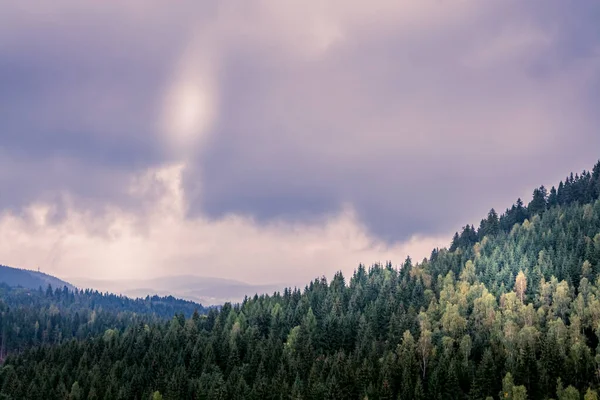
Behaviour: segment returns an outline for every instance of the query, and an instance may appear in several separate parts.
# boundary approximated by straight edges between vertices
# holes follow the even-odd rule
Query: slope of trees
[[[0,359],[13,352],[20,352],[34,345],[57,344],[73,338],[83,339],[91,335],[102,333],[108,328],[122,330],[131,324],[139,322],[152,323],[165,318],[169,319],[178,312],[188,317],[196,310],[205,314],[205,309],[199,304],[170,297],[147,297],[143,299],[132,299],[111,294],[104,294],[90,290],[70,290],[66,287],[53,290],[50,285],[45,289],[32,290],[10,287],[5,284],[0,284]]]
[[[177,315],[169,321],[152,323],[131,322],[123,329],[109,329],[98,335],[53,346],[38,346],[7,359],[0,373],[0,396],[10,399],[42,398],[59,399],[338,399],[597,399],[600,377],[600,162],[592,172],[569,178],[555,190],[536,189],[532,202],[525,206],[520,201],[500,217],[493,210],[477,229],[468,225],[454,239],[450,249],[434,249],[430,258],[416,264],[409,258],[398,268],[387,265],[360,266],[348,281],[340,272],[329,282],[324,278],[314,280],[303,290],[289,290],[269,296],[256,296],[236,305],[226,304],[219,310],[210,310],[206,317]]]
[[[567,206],[573,204],[591,204],[600,197],[600,161],[594,167],[592,172],[584,171],[580,174],[571,174],[565,180],[560,182],[557,190],[553,185],[549,193],[546,188],[542,186],[534,190],[532,199],[526,208],[520,198],[511,208],[506,209],[505,213],[499,216],[493,208],[486,218],[482,220],[478,229],[471,225],[463,227],[461,234],[456,233],[453,238],[450,250],[454,251],[459,247],[468,248],[486,236],[497,234],[499,231],[510,232],[514,225],[523,223],[526,219],[530,219],[536,215],[542,215],[547,209],[557,206]]]

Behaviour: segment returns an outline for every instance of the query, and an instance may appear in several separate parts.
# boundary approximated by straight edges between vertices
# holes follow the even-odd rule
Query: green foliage
[[[588,388],[584,396],[584,400],[598,400],[598,393],[590,388]]]
[[[196,303],[168,297],[149,296],[143,299],[135,299],[89,290],[52,289],[49,285],[44,292],[40,287],[36,290],[11,287],[0,282],[0,359],[14,352],[20,352],[37,345],[51,345],[63,343],[75,338],[81,340],[93,335],[104,334],[107,329],[113,329],[118,332],[133,324],[143,323],[155,323],[165,318],[170,318],[176,313],[192,316],[196,312],[206,313],[207,309]]]
[[[70,400],[79,400],[83,399],[83,393],[77,381],[73,383],[69,397]]]
[[[526,386],[521,385],[520,386],[516,386],[513,388],[512,395],[512,400],[527,400],[527,391],[525,387]]]
[[[563,391],[559,394],[557,392],[558,400],[580,400],[580,394],[578,390],[572,386],[570,385]]]
[[[163,397],[159,391],[155,391],[152,395],[151,400],[163,400]]]

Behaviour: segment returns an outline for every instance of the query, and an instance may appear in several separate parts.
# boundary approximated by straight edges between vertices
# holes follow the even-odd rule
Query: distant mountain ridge
[[[98,290],[116,293],[134,298],[155,295],[163,296],[172,295],[176,297],[208,305],[216,305],[228,302],[241,302],[245,296],[251,297],[255,294],[271,293],[282,290],[287,285],[281,284],[269,284],[259,285],[228,279],[205,276],[182,275],[180,276],[168,276],[151,279],[137,280],[133,279],[127,280],[99,280],[73,277],[69,279],[79,287],[92,287]]]
[[[41,286],[44,290],[49,284],[54,288],[62,288],[65,286],[70,290],[74,290],[75,286],[67,282],[53,276],[37,271],[15,268],[3,265],[0,265],[0,282],[6,283],[8,285],[14,287],[21,287],[31,289],[37,289]]]

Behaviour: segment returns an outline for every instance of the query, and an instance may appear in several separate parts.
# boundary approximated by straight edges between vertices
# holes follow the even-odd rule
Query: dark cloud
[[[58,219],[75,200],[77,206],[100,212],[109,203],[134,209],[144,201],[128,194],[131,177],[171,160],[160,123],[165,96],[179,62],[196,35],[205,36],[192,51],[217,71],[214,78],[217,117],[202,148],[185,170],[184,185],[191,216],[218,218],[233,212],[251,216],[260,222],[322,218],[349,204],[372,232],[389,240],[402,240],[415,233],[442,234],[485,213],[490,206],[504,207],[534,186],[593,164],[598,157],[597,108],[600,83],[598,8],[591,0],[566,5],[556,0],[540,4],[511,1],[488,2],[459,11],[422,13],[398,23],[393,17],[354,10],[357,21],[334,11],[312,37],[310,15],[300,14],[294,18],[305,18],[296,30],[279,20],[275,3],[246,3],[243,16],[228,2],[221,7],[185,2],[177,6],[120,7],[107,5],[84,6],[75,2],[59,0],[52,8],[38,10],[21,5],[7,6],[0,17],[0,167],[0,208],[16,210],[36,200],[56,203]],[[285,5],[292,16],[315,5]],[[340,37],[326,32],[339,26]]]
[[[0,198],[0,207],[16,210],[34,201],[50,201],[57,205],[65,193],[91,204],[123,204],[132,200],[126,195],[131,176],[166,160],[155,118],[161,111],[162,92],[171,72],[172,61],[182,50],[181,30],[176,26],[166,29],[151,23],[140,23],[127,14],[87,11],[74,6],[64,7],[66,2],[58,2],[55,9],[29,9],[20,5],[8,6],[0,19],[5,34],[0,41],[0,148],[4,154],[3,165],[9,173],[2,174],[3,194]]]
[[[354,32],[318,59],[306,61],[279,52],[261,53],[259,58],[247,54],[231,56],[221,71],[220,116],[212,132],[212,140],[186,175],[189,192],[199,194],[191,199],[191,213],[207,213],[217,219],[230,212],[250,214],[261,220],[304,218],[308,215],[334,213],[344,204],[351,204],[372,232],[389,240],[405,239],[416,232],[430,234],[450,231],[486,212],[488,207],[505,207],[531,188],[569,170],[590,167],[599,155],[600,138],[593,127],[597,120],[591,104],[598,99],[589,85],[598,84],[598,36],[593,35],[596,24],[582,9],[569,10],[577,15],[570,19],[557,12],[567,10],[554,4],[536,17],[537,8],[519,17],[518,11],[527,11],[526,7],[494,8],[469,25],[446,30],[428,26],[409,37],[399,29]],[[575,37],[586,44],[574,50],[570,47]]]

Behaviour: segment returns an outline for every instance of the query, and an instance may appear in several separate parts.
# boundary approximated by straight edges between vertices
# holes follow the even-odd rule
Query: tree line
[[[13,352],[21,352],[33,346],[42,345],[59,344],[72,338],[81,339],[91,336],[104,333],[106,329],[124,330],[130,324],[140,322],[153,323],[163,319],[169,319],[176,313],[181,313],[185,316],[190,316],[197,310],[205,314],[206,309],[199,304],[170,297],[148,296],[144,298],[132,299],[127,297],[90,290],[70,290],[66,287],[53,289],[51,285],[44,289],[33,290],[17,287],[13,287],[0,283],[0,359]]]

